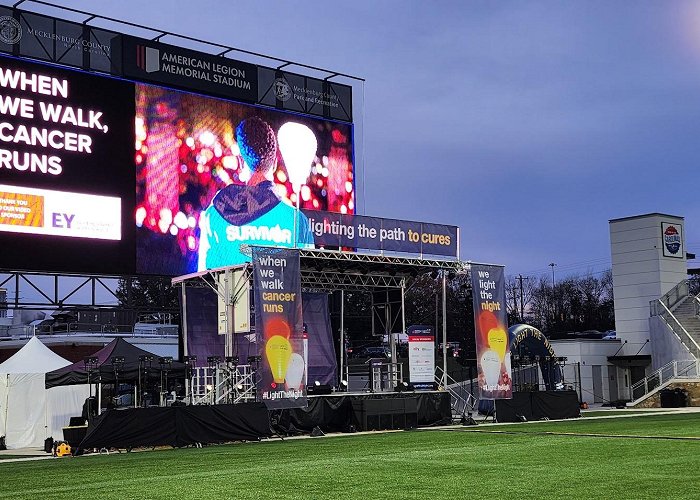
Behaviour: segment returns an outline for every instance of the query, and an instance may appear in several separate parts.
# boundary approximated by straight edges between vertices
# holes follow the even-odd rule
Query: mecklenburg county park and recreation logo
[[[7,44],[15,44],[22,38],[22,29],[20,23],[12,17],[8,16],[2,16],[0,19],[0,41],[1,41]]]
[[[665,246],[669,253],[675,255],[679,252],[681,245],[681,237],[677,228],[673,225],[669,225],[665,230],[663,236]]]
[[[281,101],[287,101],[292,95],[291,88],[285,78],[277,78],[273,84],[273,88],[276,98]]]

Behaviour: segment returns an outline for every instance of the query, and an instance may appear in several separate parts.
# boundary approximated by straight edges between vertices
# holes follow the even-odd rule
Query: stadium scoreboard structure
[[[401,252],[457,258],[459,236],[457,227],[355,215],[357,205],[351,86],[331,81],[335,77],[360,78],[334,73],[323,79],[282,70],[289,62],[274,68],[231,59],[226,55],[236,49],[210,44],[225,49],[214,55],[160,42],[162,35],[150,40],[91,26],[86,22],[75,22],[15,8],[0,7],[0,243],[13,250],[3,256],[3,269],[66,273],[177,276],[250,260],[236,247],[250,245]],[[65,7],[64,12],[90,14]],[[261,158],[272,158],[272,166],[267,165]]]

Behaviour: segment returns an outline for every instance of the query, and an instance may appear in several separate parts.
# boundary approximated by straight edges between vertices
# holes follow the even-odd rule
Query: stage
[[[563,419],[580,417],[580,408],[578,395],[576,391],[566,390],[559,391],[513,392],[513,398],[508,400],[496,400],[495,404],[496,410],[496,419],[499,423],[508,422],[520,422],[524,419],[528,421],[547,419]]]
[[[344,432],[392,429],[406,429],[451,423],[451,413],[450,394],[445,391],[418,391],[412,392],[377,393],[347,393],[339,392],[327,395],[308,395],[308,407],[275,411],[271,414],[274,426],[286,433],[303,433],[310,432],[316,427],[325,432]]]
[[[263,403],[243,403],[232,405],[206,405],[136,408],[108,410],[93,420],[79,446],[80,450],[111,448],[122,449],[162,446],[179,447],[237,441],[256,441],[276,434],[280,436],[311,433],[316,427],[324,432],[350,432],[363,430],[406,429],[449,423],[451,418],[450,395],[442,390],[429,392],[371,393],[341,393],[308,396],[308,407],[269,411]]]
[[[94,420],[89,426],[86,434],[79,446],[80,450],[112,448],[129,450],[133,448],[163,446],[182,447],[191,445],[217,443],[235,441],[256,441],[272,435],[270,428],[267,408],[261,403],[245,403],[234,405],[204,405],[116,409],[108,410]]]

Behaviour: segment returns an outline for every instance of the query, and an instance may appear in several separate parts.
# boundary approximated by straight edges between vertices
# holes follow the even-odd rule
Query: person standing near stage
[[[274,191],[272,179],[277,162],[278,148],[275,133],[267,122],[257,117],[242,120],[236,129],[236,139],[241,155],[252,174],[246,185],[231,184],[221,189],[200,217],[200,235],[198,261],[198,270],[202,270],[250,262],[250,258],[240,252],[240,245],[313,248],[314,240],[309,221],[304,214],[281,200]],[[298,223],[294,232],[294,220]]]

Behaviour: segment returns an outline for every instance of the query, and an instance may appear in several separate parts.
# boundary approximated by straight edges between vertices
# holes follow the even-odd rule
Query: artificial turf
[[[316,499],[355,498],[412,498],[421,499],[454,498],[700,498],[695,472],[700,466],[700,440],[642,439],[541,434],[541,430],[571,432],[693,437],[700,435],[700,413],[506,426],[481,426],[478,430],[520,430],[516,434],[473,432],[468,427],[455,431],[432,430],[264,442],[160,451],[103,455],[17,463],[0,463],[0,498],[202,498],[293,498]]]

